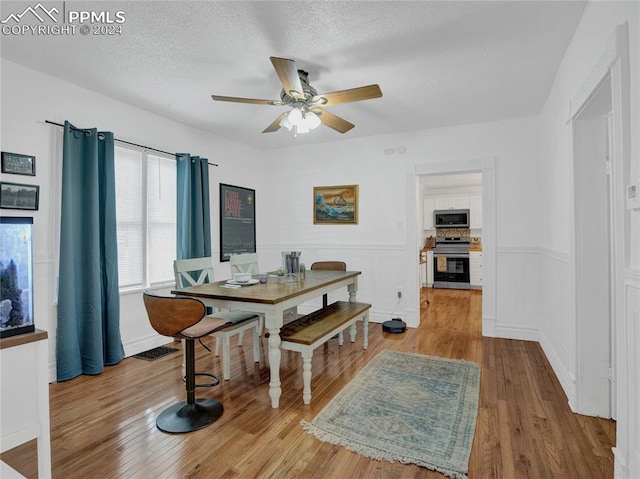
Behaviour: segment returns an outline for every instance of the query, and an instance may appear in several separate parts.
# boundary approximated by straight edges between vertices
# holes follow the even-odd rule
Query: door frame
[[[408,175],[408,205],[416,205],[416,211],[408,213],[408,230],[417,233],[407,235],[412,244],[408,245],[408,252],[419,251],[422,246],[417,239],[418,235],[417,204],[421,201],[419,183],[420,176],[481,172],[482,176],[482,192],[483,232],[482,236],[483,252],[483,283],[482,306],[482,335],[496,337],[496,230],[496,157],[483,157],[474,159],[415,164]],[[419,280],[412,282],[417,286],[413,292],[415,310],[420,312],[420,301]],[[407,263],[409,268],[415,268],[415,254],[408,254]]]
[[[603,54],[581,87],[571,99],[568,124],[573,123],[606,78],[610,76],[611,86],[611,127],[610,131],[611,167],[610,219],[611,255],[611,310],[614,329],[612,333],[615,344],[615,351],[612,356],[613,380],[615,387],[612,409],[618,419],[616,447],[614,451],[616,476],[626,470],[629,457],[629,446],[632,432],[629,428],[630,408],[636,406],[629,404],[630,393],[629,384],[636,384],[628,379],[635,370],[627,344],[627,332],[625,295],[625,264],[628,253],[625,249],[625,240],[628,236],[628,216],[624,202],[624,178],[630,178],[630,76],[629,53],[629,26],[626,22],[617,26],[605,49]],[[574,310],[574,319],[576,327],[576,385],[574,393],[575,406],[579,407],[581,400],[577,384],[581,381],[580,366],[581,359],[590,352],[581,349],[579,324]],[[575,238],[572,238],[571,267],[574,272],[576,263]],[[574,291],[574,306],[580,292]],[[572,203],[572,218],[576,206]]]

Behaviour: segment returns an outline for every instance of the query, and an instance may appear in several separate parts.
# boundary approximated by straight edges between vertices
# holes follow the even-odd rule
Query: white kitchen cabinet
[[[483,220],[482,215],[482,196],[480,195],[469,196],[470,222],[470,229],[481,229]]]
[[[426,253],[421,251],[420,258],[419,270],[420,274],[420,287],[426,287]]]
[[[423,201],[423,229],[427,230],[430,229],[434,229],[434,217],[433,213],[435,208],[435,198],[425,198]]]
[[[435,210],[458,209],[469,209],[469,196],[444,196],[442,197],[435,197]]]
[[[482,251],[470,251],[469,254],[470,278],[470,285],[472,289],[482,289],[483,277],[483,266]]]

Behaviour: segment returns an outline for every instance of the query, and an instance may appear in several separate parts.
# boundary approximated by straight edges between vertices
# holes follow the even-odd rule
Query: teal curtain
[[[177,172],[177,259],[186,259],[211,256],[211,238],[210,215],[209,186],[208,159],[190,155],[186,153],[176,154]]]
[[[119,363],[124,357],[119,324],[119,296],[115,196],[114,139],[112,132],[99,132],[95,129],[79,130],[66,121],[64,127],[59,271],[56,345],[57,381],[64,381],[82,374],[100,374],[105,366]]]

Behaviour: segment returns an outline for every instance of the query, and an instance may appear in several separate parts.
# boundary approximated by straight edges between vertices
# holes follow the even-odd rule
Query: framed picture
[[[340,185],[336,186],[324,186],[314,187],[314,224],[358,224],[358,185]]]
[[[13,153],[3,151],[1,154],[1,172],[4,173],[24,175],[35,176],[35,156]]]
[[[35,185],[19,184],[4,182],[0,182],[0,208],[9,209],[38,210],[39,202],[39,186]]]
[[[252,253],[256,252],[255,205],[255,190],[226,184],[220,184],[220,262],[229,261],[232,254]]]

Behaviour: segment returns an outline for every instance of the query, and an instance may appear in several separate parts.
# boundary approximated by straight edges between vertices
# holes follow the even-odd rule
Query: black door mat
[[[134,355],[135,358],[142,359],[150,361],[154,360],[171,353],[178,351],[178,349],[164,346],[160,346]]]

